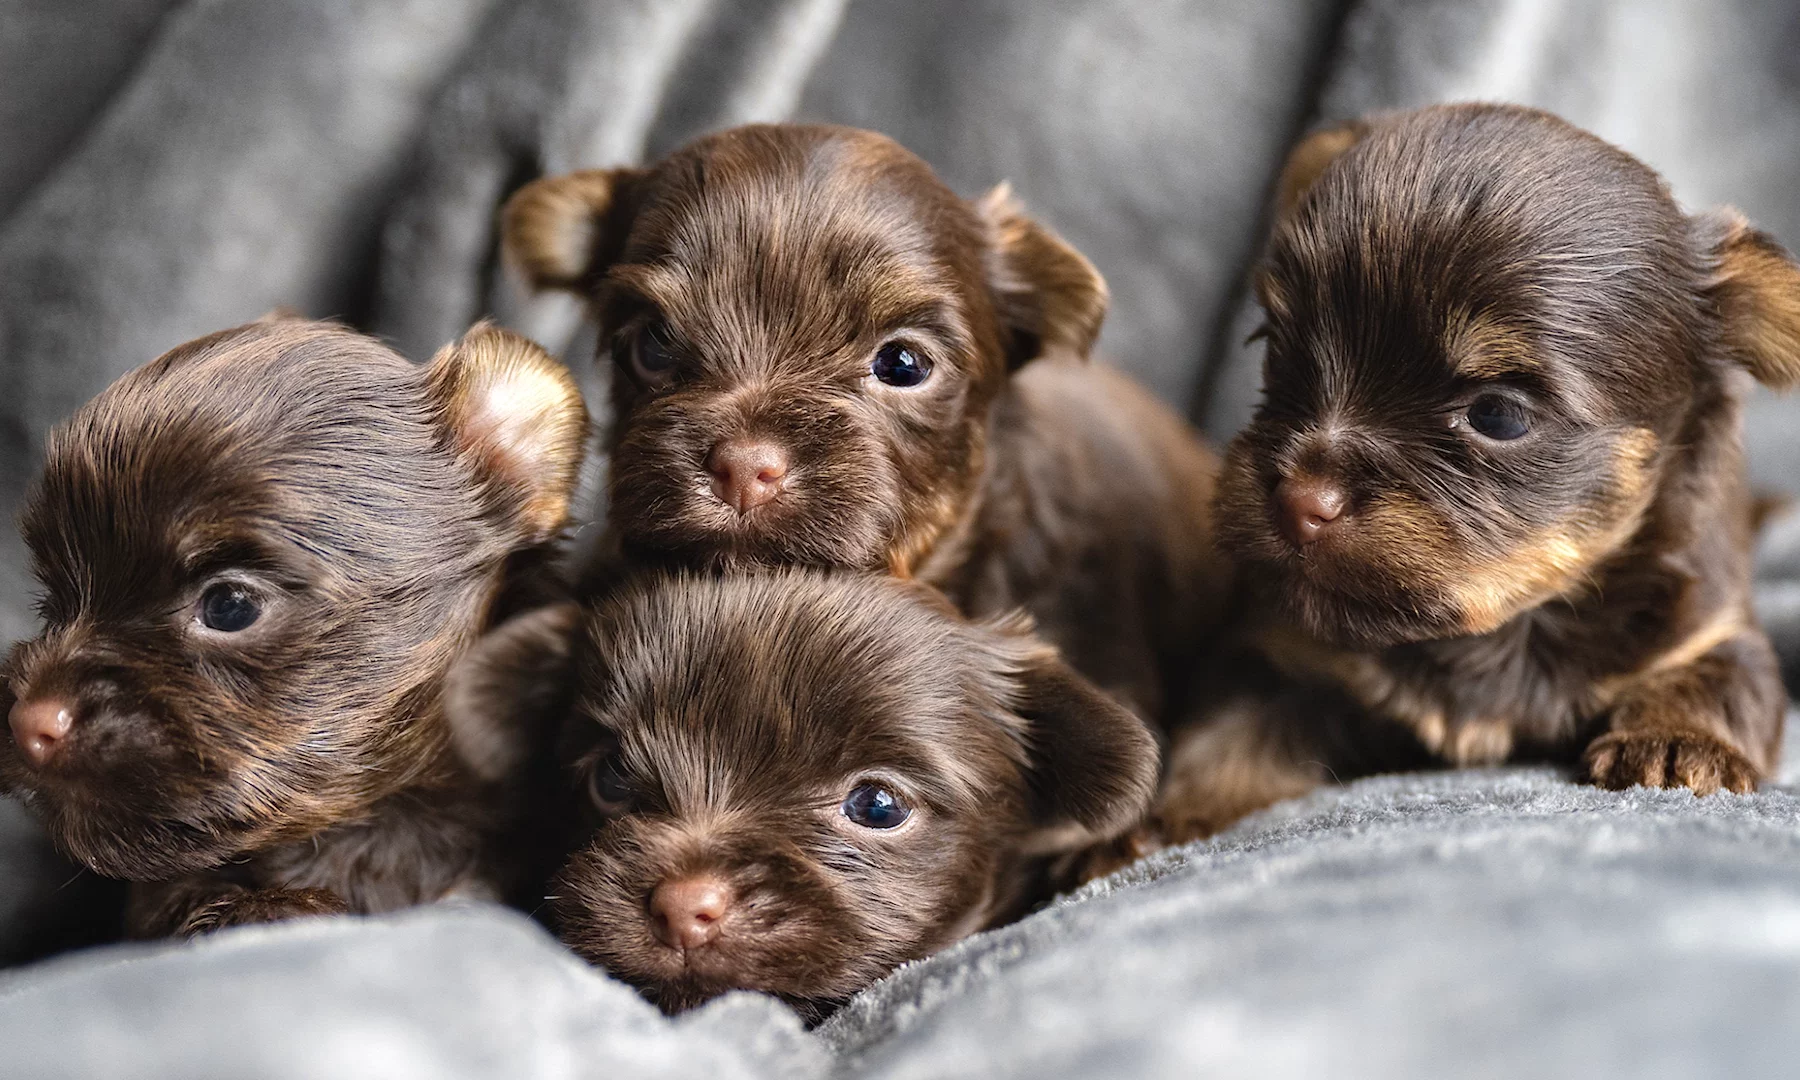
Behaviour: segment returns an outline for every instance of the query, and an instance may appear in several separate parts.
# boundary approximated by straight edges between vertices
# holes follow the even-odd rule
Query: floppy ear
[[[1028,724],[1033,831],[1026,847],[1031,855],[1068,850],[1123,833],[1146,815],[1154,796],[1161,764],[1157,739],[1143,720],[1066,664],[1051,648],[1042,645],[1028,654],[1016,677],[1019,696],[1014,709]]]
[[[1276,222],[1287,218],[1319,176],[1331,163],[1367,135],[1370,126],[1362,121],[1350,121],[1314,131],[1301,139],[1290,152],[1277,181],[1274,212]]]
[[[573,696],[572,644],[579,627],[580,613],[575,604],[563,603],[522,613],[489,632],[454,664],[446,679],[442,701],[454,751],[480,779],[492,782],[517,774],[536,752],[550,747],[555,736],[557,721],[567,712]]]
[[[521,270],[534,289],[582,292],[617,255],[629,227],[628,192],[645,170],[630,168],[584,170],[542,178],[520,188],[507,202],[502,211],[502,247],[505,257]]]
[[[584,453],[588,418],[579,389],[565,367],[530,340],[483,321],[461,339],[439,351],[427,368],[428,392],[438,406],[455,450],[480,480],[492,508],[517,527],[525,543],[540,543],[551,538],[564,524]]]
[[[1726,209],[1703,216],[1697,223],[1716,268],[1712,289],[1724,326],[1725,336],[1737,360],[1762,383],[1783,390],[1800,383],[1800,264],[1771,236],[1752,227],[1738,211]]]
[[[1015,367],[1050,349],[1063,349],[1086,357],[1096,340],[1108,306],[1108,291],[1102,276],[1086,258],[1051,231],[1029,218],[1005,182],[988,192],[974,206],[988,226],[991,239],[988,274],[998,313],[1009,334],[1009,363]]]

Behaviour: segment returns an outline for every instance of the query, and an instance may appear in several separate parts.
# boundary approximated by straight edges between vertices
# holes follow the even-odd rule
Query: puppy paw
[[[1618,791],[1638,784],[1647,787],[1687,787],[1697,795],[1709,795],[1723,788],[1740,794],[1754,791],[1760,778],[1759,770],[1736,748],[1710,735],[1693,730],[1656,730],[1648,731],[1613,731],[1596,738],[1588,747],[1583,759],[1593,784]]]
[[[272,922],[301,917],[349,913],[347,902],[329,890],[309,889],[276,889],[245,891],[220,898],[193,910],[179,930],[181,936],[192,937],[234,926]]]
[[[1066,869],[1057,875],[1070,888],[1110,875],[1157,851],[1164,845],[1159,831],[1156,826],[1146,823],[1121,836],[1075,853],[1071,856]]]

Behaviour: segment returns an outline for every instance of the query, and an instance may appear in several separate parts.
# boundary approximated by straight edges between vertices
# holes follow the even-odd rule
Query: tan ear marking
[[[529,542],[540,542],[555,534],[565,520],[585,447],[588,417],[578,388],[567,369],[532,341],[483,321],[435,356],[427,369],[431,393],[443,409],[445,422],[460,454],[487,484],[491,496],[519,523]]]
[[[1068,350],[1086,356],[1097,338],[1108,307],[1109,295],[1104,279],[1090,261],[1060,237],[1027,216],[1008,184],[1003,181],[975,202],[975,210],[990,227],[992,249],[989,274],[1001,317],[1015,333],[1029,336],[1037,345]],[[1014,356],[1014,364],[1032,357]]]
[[[1724,332],[1738,360],[1762,383],[1783,390],[1800,383],[1800,265],[1774,238],[1752,227],[1738,211],[1727,209],[1712,214],[1705,223],[1721,233],[1710,252],[1716,260],[1714,292],[1724,324]]]
[[[1329,165],[1368,134],[1368,125],[1360,121],[1351,121],[1315,131],[1302,138],[1290,152],[1278,179],[1275,200],[1275,216],[1278,221],[1289,216],[1306,192]]]
[[[538,179],[516,191],[503,207],[501,229],[503,253],[536,289],[577,290],[595,269],[606,240],[603,230],[626,183],[639,172],[633,169],[589,169]]]

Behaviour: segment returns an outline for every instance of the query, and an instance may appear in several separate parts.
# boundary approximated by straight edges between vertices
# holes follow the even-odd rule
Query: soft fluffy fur
[[[1155,741],[1145,723],[1074,672],[1017,619],[968,623],[931,589],[881,576],[790,570],[750,576],[647,576],[585,612],[564,604],[523,615],[490,634],[459,669],[450,712],[460,743],[487,760],[519,759],[548,742],[531,734],[547,715],[560,723],[561,784],[581,794],[590,826],[552,891],[562,936],[573,948],[674,1011],[735,987],[768,991],[816,1014],[894,967],[1017,914],[1040,896],[1049,859],[1119,832],[1147,810],[1156,779]],[[662,943],[653,932],[651,901],[659,885],[700,876],[718,881],[731,895],[714,940],[688,949]],[[891,832],[853,824],[841,811],[848,792],[864,781],[880,782],[912,805],[912,817]]]
[[[973,204],[957,197],[917,158],[884,136],[845,128],[781,125],[741,127],[701,139],[650,167],[588,171],[546,178],[522,188],[505,209],[505,251],[536,287],[568,290],[588,300],[614,364],[610,526],[627,555],[695,567],[806,565],[884,570],[941,586],[964,611],[981,616],[1025,606],[1076,667],[1155,718],[1177,709],[1194,648],[1217,616],[1223,580],[1209,554],[1209,502],[1217,465],[1183,421],[1121,375],[1085,362],[1107,307],[1105,284],[1085,258],[1027,216],[1003,185]],[[777,448],[790,467],[774,500],[743,512],[709,489],[708,462],[716,447],[745,438]],[[871,375],[871,358],[896,341],[935,364],[929,379],[913,388],[884,385]],[[667,350],[672,370],[648,375],[637,362],[646,346]]]
[[[1248,647],[1277,672],[1252,678],[1177,742],[1171,760],[1191,768],[1164,801],[1177,836],[1198,834],[1324,777],[1434,760],[1467,765],[1526,755],[1580,759],[1595,783],[1747,791],[1768,774],[1778,752],[1784,697],[1770,648],[1747,603],[1751,513],[1739,450],[1740,402],[1751,376],[1781,387],[1800,377],[1800,266],[1731,211],[1687,216],[1648,167],[1548,114],[1512,107],[1450,105],[1318,133],[1296,150],[1280,185],[1282,206],[1256,290],[1268,317],[1264,403],[1229,452],[1216,509],[1224,543],[1248,568]],[[1291,485],[1321,485],[1343,501],[1342,517],[1314,544],[1289,540],[1278,526]],[[1470,408],[1494,394],[1527,420],[1528,433],[1508,440],[1481,435]]]
[[[0,784],[37,811],[67,854],[100,873],[137,882],[130,928],[145,936],[319,912],[384,910],[461,891],[493,895],[510,885],[492,837],[505,815],[498,786],[478,784],[452,757],[437,700],[446,668],[505,607],[528,601],[565,516],[587,418],[569,374],[529,341],[482,326],[420,368],[368,338],[331,325],[273,318],[186,343],[120,379],[56,431],[22,524],[42,587],[43,632],[12,650],[0,686],[0,712],[49,705],[65,707],[74,724],[38,766],[10,739],[0,743]],[[260,619],[232,634],[202,623],[202,596],[221,581],[239,585],[260,604]]]

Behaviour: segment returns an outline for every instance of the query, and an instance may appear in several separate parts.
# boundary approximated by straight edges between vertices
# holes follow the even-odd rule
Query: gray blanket
[[[896,971],[810,1034],[772,999],[739,993],[670,1022],[620,984],[579,964],[523,916],[497,909],[446,906],[375,919],[342,918],[230,931],[196,944],[114,947],[0,976],[0,1043],[6,1076],[358,1078],[867,1077],[1321,1077],[1786,1075],[1800,1049],[1800,791],[1785,783],[1751,796],[1596,792],[1547,770],[1497,769],[1375,778],[1267,811],[1211,842],[1166,852],[1017,923]]]
[[[1731,202],[1793,246],[1800,238],[1800,9],[1783,0],[738,0],[0,0],[0,513],[13,513],[49,427],[114,377],[179,341],[285,304],[377,331],[420,358],[485,312],[537,335],[591,371],[573,306],[523,296],[494,260],[494,211],[507,192],[539,172],[644,159],[717,125],[790,116],[878,127],[918,150],[967,195],[1009,178],[1031,208],[1095,258],[1116,293],[1102,348],[1223,439],[1254,403],[1259,356],[1239,343],[1254,323],[1242,287],[1282,149],[1310,122],[1437,100],[1499,97],[1552,107],[1651,160],[1691,206]],[[1215,842],[1165,854],[1017,924],[895,973],[813,1033],[768,999],[733,996],[673,1023],[565,953],[520,915],[458,907],[235,931],[195,945],[104,947],[0,973],[0,1077],[922,1076],[1699,1074],[1778,1069],[1800,1055],[1790,1018],[1800,1013],[1800,801],[1785,783],[1751,797],[1597,792],[1540,769],[1376,778],[1265,813]],[[107,933],[110,889],[63,864],[16,808],[0,803],[0,962],[40,956]],[[1791,676],[1800,676],[1800,516],[1766,535],[1756,599]],[[1759,398],[1749,419],[1750,468],[1763,486],[1800,493],[1800,431],[1792,403]],[[0,529],[0,642],[30,632],[29,573],[11,529]]]

